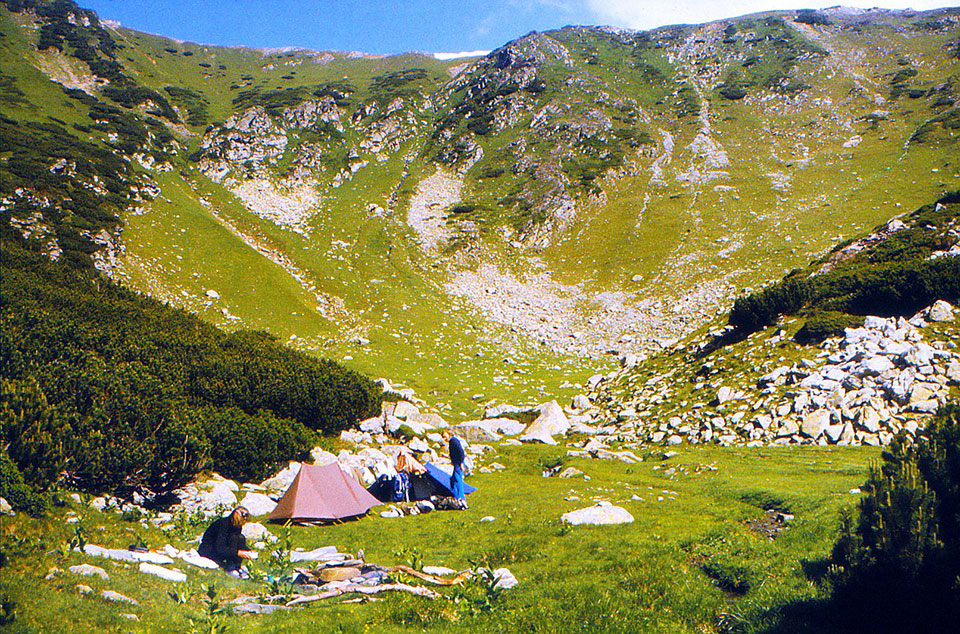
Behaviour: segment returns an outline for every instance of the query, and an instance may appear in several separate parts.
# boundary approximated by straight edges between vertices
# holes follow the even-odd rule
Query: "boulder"
[[[839,442],[843,434],[845,427],[841,424],[834,425],[827,425],[824,430],[824,433],[830,443],[835,444]]]
[[[74,574],[85,576],[97,576],[104,580],[108,580],[109,576],[105,570],[99,567],[84,563],[78,565],[70,566],[68,570]]]
[[[299,472],[301,466],[300,462],[292,461],[283,469],[270,478],[263,481],[260,485],[271,493],[284,493],[296,477]]]
[[[166,568],[153,564],[142,561],[139,565],[140,572],[153,575],[169,581],[178,582],[183,582],[187,580],[187,575],[179,570]]]
[[[960,360],[952,359],[948,364],[945,370],[945,375],[948,380],[956,385],[960,385]]]
[[[101,596],[105,599],[112,602],[118,602],[127,603],[135,606],[140,604],[136,600],[111,590],[105,590],[101,592]]]
[[[539,407],[540,415],[526,429],[520,440],[524,442],[542,442],[548,444],[556,444],[552,437],[553,435],[564,434],[568,431],[570,426],[569,421],[556,401],[551,401]]]
[[[408,444],[408,448],[415,453],[422,453],[428,451],[430,448],[426,441],[423,439],[418,437],[412,439]],[[469,441],[471,440],[467,439]]]
[[[318,446],[313,448],[310,453],[312,464],[319,466],[323,466],[335,463],[337,460],[335,455],[325,450]]]
[[[608,502],[602,502],[594,506],[569,512],[562,515],[561,520],[572,525],[581,525],[585,524],[596,525],[610,525],[615,524],[630,523],[634,521],[633,516],[625,509],[621,507],[612,505]]]
[[[493,571],[493,576],[496,581],[494,587],[497,589],[509,589],[517,586],[519,582],[513,574],[506,568],[498,568]]]
[[[941,322],[952,321],[954,317],[954,307],[949,303],[943,300],[937,300],[926,312],[926,319],[933,322]]]
[[[470,443],[477,442],[493,442],[501,439],[500,435],[490,430],[478,421],[473,421],[460,424],[453,427],[453,431],[456,436],[465,440]]]
[[[267,542],[277,542],[277,537],[270,532],[262,523],[256,522],[249,522],[243,526],[242,533],[249,542],[256,542],[260,541]]]
[[[179,551],[178,558],[191,565],[206,569],[218,569],[219,565],[214,561],[199,555],[195,549],[192,549],[188,551]]]
[[[358,427],[361,431],[373,433],[381,433],[383,430],[383,425],[384,423],[383,418],[378,416],[361,421],[358,425]]]
[[[416,406],[406,401],[398,401],[394,410],[393,416],[404,421],[410,421],[419,418],[420,412]]]
[[[525,428],[524,424],[514,419],[508,418],[490,418],[479,421],[472,421],[489,431],[495,434],[506,435],[517,435],[523,432]]]
[[[732,388],[726,386],[722,386],[718,391],[716,397],[716,401],[719,405],[729,401],[733,392]]]
[[[4,515],[11,516],[15,515],[15,513],[8,501],[0,496],[0,515]]]
[[[255,493],[251,492],[246,494],[240,504],[250,511],[251,516],[259,516],[266,515],[273,511],[277,503],[267,495],[260,493]]]
[[[804,415],[800,429],[803,434],[811,438],[815,439],[819,438],[829,424],[831,416],[830,411],[820,409]]]
[[[447,567],[441,566],[425,566],[421,569],[424,573],[436,576],[447,576],[452,575],[457,573],[458,571]]]
[[[879,412],[870,405],[862,407],[858,419],[858,425],[864,430],[870,433],[877,433],[880,428],[880,424],[881,420]]]
[[[580,411],[591,409],[593,405],[590,400],[586,395],[581,394],[574,397],[571,404],[572,409]]]
[[[879,376],[888,371],[894,368],[894,364],[887,357],[883,356],[877,355],[863,361],[859,366],[860,370],[859,374],[869,376]]]

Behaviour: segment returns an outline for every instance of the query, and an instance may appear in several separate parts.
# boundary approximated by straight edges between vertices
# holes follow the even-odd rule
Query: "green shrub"
[[[25,512],[33,516],[41,515],[46,509],[46,502],[44,498],[32,490],[25,482],[22,475],[5,451],[0,450],[0,496],[8,501],[14,510]]]
[[[741,336],[775,323],[780,316],[805,312],[811,316],[799,339],[812,342],[830,334],[841,334],[843,325],[854,323],[851,315],[907,316],[939,299],[955,301],[960,297],[960,259],[953,257],[929,258],[932,253],[946,249],[952,244],[951,230],[960,213],[960,193],[954,192],[943,196],[936,202],[918,209],[905,219],[906,226],[851,257],[842,258],[838,252],[850,243],[842,244],[803,271],[794,270],[781,281],[759,291],[737,298],[729,316],[729,322]],[[880,226],[874,232],[884,231],[886,226]]]
[[[62,472],[70,485],[84,490],[129,493],[136,490],[161,494],[181,485],[211,463],[233,474],[260,474],[309,448],[313,435],[306,428],[332,434],[380,411],[381,391],[376,383],[334,362],[313,358],[280,345],[270,334],[251,332],[226,333],[194,316],[124,289],[91,269],[79,269],[50,261],[10,228],[3,231],[0,266],[0,375],[11,392],[5,399],[33,403],[16,415],[3,413],[4,430],[27,430],[40,444],[12,445],[15,455],[58,455],[56,429],[70,438],[62,443],[64,467],[54,469],[55,460],[46,461],[51,474]],[[257,444],[227,451],[218,442],[238,443],[223,420],[239,420]],[[212,444],[206,432],[217,435]]]
[[[854,328],[863,325],[863,318],[834,311],[817,311],[807,317],[804,324],[796,334],[795,339],[802,344],[818,343],[830,337],[840,336],[844,334],[846,328]]]
[[[46,397],[33,377],[23,381],[0,380],[0,440],[11,460],[15,463],[27,482],[33,487],[43,490],[53,488],[61,477],[61,473],[66,465],[67,445],[71,430],[68,424],[48,403]]]
[[[248,481],[259,481],[273,473],[276,467],[286,461],[303,457],[313,446],[316,435],[300,423],[279,419],[264,411],[252,416],[237,408],[217,410],[211,409],[204,412],[204,430],[210,442],[211,468],[227,477]]]
[[[858,631],[903,631],[948,632],[960,621],[960,462],[960,407],[952,405],[942,411],[914,443],[902,432],[883,454],[881,466],[871,468],[857,518],[847,513],[842,519],[841,536],[833,548],[831,574],[834,585],[833,606],[837,619]]]

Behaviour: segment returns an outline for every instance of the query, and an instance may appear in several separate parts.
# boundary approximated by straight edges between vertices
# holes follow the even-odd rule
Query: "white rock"
[[[12,516],[16,514],[12,507],[6,499],[0,497],[0,515]]]
[[[591,409],[593,406],[590,400],[586,395],[581,394],[574,397],[572,401],[571,406],[574,410],[582,411],[583,410]]]
[[[325,450],[318,446],[313,448],[310,453],[312,464],[319,466],[323,466],[337,462],[337,459],[335,455]]]
[[[495,517],[491,516],[486,516],[482,518],[479,520],[482,522],[491,522],[495,521]]]
[[[178,558],[194,566],[206,569],[216,569],[220,567],[216,562],[200,555],[194,548],[188,551],[181,551],[178,556]]]
[[[384,423],[383,418],[378,416],[379,417],[373,417],[360,422],[358,427],[361,431],[373,433],[380,433],[383,431]]]
[[[895,367],[893,363],[885,356],[874,356],[863,361],[859,367],[861,371],[857,373],[861,376],[879,376]]]
[[[470,442],[492,442],[500,440],[502,436],[490,430],[488,426],[482,424],[483,421],[470,421],[453,426],[453,431],[456,436]],[[491,419],[495,421],[500,419]]]
[[[296,477],[301,467],[301,463],[292,460],[286,467],[270,478],[263,481],[261,486],[271,492],[284,493]]]
[[[509,589],[517,586],[519,582],[513,574],[506,568],[498,568],[493,571],[493,575],[496,580],[494,588],[505,589]]]
[[[205,294],[208,298],[213,299],[219,299],[220,297],[219,293],[216,291],[212,289],[206,289]]]
[[[290,553],[290,558],[291,562],[313,561],[323,561],[330,562],[347,560],[347,556],[338,552],[335,546],[327,546],[323,547],[319,547],[310,551],[294,551]]]
[[[247,540],[250,541],[276,542],[278,538],[269,531],[262,523],[254,522],[249,522],[243,526],[242,533]]]
[[[559,434],[566,434],[570,427],[570,423],[559,404],[554,400],[541,406],[538,418],[531,423],[519,439],[524,442],[542,442],[548,444],[557,444],[551,436]]]
[[[437,576],[447,576],[452,575],[457,573],[458,571],[447,567],[441,566],[425,566],[421,569],[424,573]]]
[[[831,416],[829,410],[816,410],[805,415],[801,425],[801,432],[805,435],[815,439],[819,438],[829,424]]]
[[[629,523],[634,521],[633,516],[627,511],[621,507],[611,505],[608,503],[600,503],[600,504],[590,507],[569,512],[562,515],[561,520],[573,525],[581,525],[585,524],[596,525],[603,525]]]
[[[99,567],[84,563],[84,564],[75,565],[69,567],[69,571],[72,573],[85,576],[97,576],[104,580],[108,580],[109,576],[105,570]]]
[[[393,414],[395,417],[405,421],[410,421],[416,419],[420,416],[420,410],[414,405],[406,401],[399,401],[397,404]]]
[[[178,582],[186,581],[187,575],[179,570],[165,568],[154,564],[142,562],[139,565],[140,572],[153,575],[169,581]]]
[[[127,603],[133,605],[140,605],[136,600],[111,590],[105,590],[101,592],[101,596],[108,601]]]
[[[724,386],[718,389],[716,399],[718,403],[722,404],[729,400],[733,392],[732,387]]]
[[[943,300],[937,300],[926,312],[926,317],[929,321],[940,322],[952,321],[954,317],[954,307],[949,303]]]
[[[516,435],[522,433],[525,428],[524,424],[512,418],[488,418],[481,421],[472,421],[491,432],[502,435]]]
[[[418,437],[412,439],[408,444],[408,448],[415,453],[422,453],[430,450],[428,443],[423,439]],[[471,439],[467,439],[469,443]]]
[[[267,495],[260,493],[247,493],[240,504],[249,510],[250,514],[255,517],[259,516],[266,515],[273,511],[277,503]]]

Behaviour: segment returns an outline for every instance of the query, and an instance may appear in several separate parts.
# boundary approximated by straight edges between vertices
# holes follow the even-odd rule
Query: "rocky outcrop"
[[[222,127],[211,129],[201,138],[200,149],[204,158],[234,164],[241,164],[249,161],[255,164],[275,161],[283,155],[288,143],[287,136],[283,128],[276,124],[262,106],[256,106],[243,112],[229,117]]]
[[[925,341],[923,333],[929,321],[954,319],[954,309],[945,302],[938,302],[911,319],[866,317],[863,327],[847,329],[844,337],[825,340],[816,359],[778,366],[755,377],[755,386],[715,386],[712,399],[697,402],[664,420],[651,415],[651,406],[669,399],[672,372],[647,379],[645,388],[633,397],[617,403],[617,435],[659,444],[716,443],[727,445],[800,444],[850,444],[887,445],[899,431],[914,435],[927,417],[948,401],[951,386],[960,385],[960,357],[953,342]],[[605,440],[609,436],[602,432],[596,439]],[[701,369],[709,375],[709,363]],[[780,341],[777,334],[770,341]]]

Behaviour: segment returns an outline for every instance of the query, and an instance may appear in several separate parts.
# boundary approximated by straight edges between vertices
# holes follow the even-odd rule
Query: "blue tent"
[[[427,472],[425,476],[435,481],[437,487],[441,489],[440,495],[447,496],[452,496],[452,476],[441,469],[430,463],[424,463]],[[469,494],[477,490],[476,488],[464,482],[464,493]]]
[[[425,463],[426,473],[419,475],[407,474],[407,488],[399,492],[394,478],[383,476],[370,486],[367,490],[379,500],[385,502],[408,500],[425,500],[435,495],[443,497],[452,497],[451,475],[430,463]],[[477,490],[476,488],[464,482],[464,494],[469,494]]]

